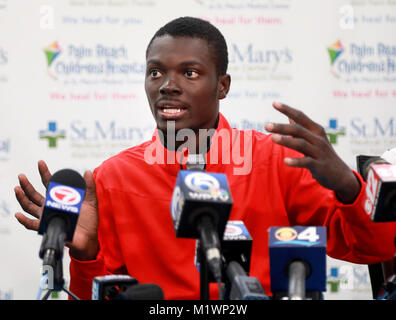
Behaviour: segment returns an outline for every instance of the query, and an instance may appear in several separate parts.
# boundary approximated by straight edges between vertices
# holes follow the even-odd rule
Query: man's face
[[[151,110],[158,127],[161,131],[166,131],[168,121],[174,121],[176,131],[181,129],[188,128],[193,130],[214,128],[219,109],[219,99],[224,98],[229,88],[229,76],[217,76],[214,56],[206,40],[197,38],[179,37],[172,37],[167,35],[154,39],[148,52],[146,63],[145,88]]]

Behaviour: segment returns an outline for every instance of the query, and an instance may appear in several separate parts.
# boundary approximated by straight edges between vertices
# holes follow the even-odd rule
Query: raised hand
[[[20,212],[17,212],[15,215],[18,221],[28,229],[37,231],[39,227],[40,220],[42,213],[44,205],[45,197],[38,192],[36,190],[24,174],[20,174],[18,177],[20,186],[16,186],[14,189],[15,194],[18,201],[24,211],[29,214],[36,219],[29,218]],[[41,178],[43,184],[47,189],[49,181],[51,177],[51,174],[45,162],[40,160],[38,163],[38,167]]]
[[[85,197],[82,206],[72,242],[66,242],[66,246],[70,248],[71,255],[77,259],[82,260],[90,260],[95,259],[99,248],[97,232],[98,228],[98,214],[96,190],[95,184],[91,171],[85,171],[84,178],[87,187]],[[18,221],[29,230],[38,230],[44,206],[45,197],[38,192],[23,173],[18,176],[20,186],[14,188],[15,195],[23,210],[32,217],[25,216],[22,212],[18,212],[14,215]],[[43,184],[47,189],[51,174],[45,162],[41,160],[38,163],[38,168]]]
[[[271,123],[266,124],[265,129],[273,134],[272,137],[273,142],[295,150],[303,154],[303,156],[298,158],[284,158],[285,164],[291,167],[296,167],[305,168],[309,170],[314,178],[323,186],[334,191],[341,202],[346,203],[352,203],[356,198],[360,190],[360,184],[357,178],[351,170],[337,154],[330,143],[323,127],[313,121],[301,111],[280,103],[274,102],[273,107],[288,117],[290,122],[289,124]]]

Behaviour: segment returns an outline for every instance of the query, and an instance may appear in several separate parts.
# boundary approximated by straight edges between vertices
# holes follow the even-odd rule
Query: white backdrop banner
[[[196,16],[210,21],[222,31],[228,43],[232,82],[230,94],[222,103],[220,109],[234,127],[263,131],[266,121],[288,121],[272,108],[272,101],[280,101],[300,109],[325,128],[333,146],[351,168],[356,169],[356,155],[379,155],[396,144],[396,1],[392,0],[182,0],[38,0],[34,1],[0,0],[0,253],[0,299],[35,299],[38,291],[42,261],[38,255],[41,238],[37,233],[25,230],[14,218],[14,213],[21,210],[12,190],[18,183],[17,175],[24,172],[41,193],[45,193],[37,169],[37,161],[44,158],[52,172],[65,168],[73,168],[82,174],[87,169],[92,170],[107,158],[126,148],[137,144],[151,137],[155,125],[149,109],[143,86],[146,46],[156,30],[170,20],[180,16]],[[328,288],[325,299],[372,299],[367,266],[352,264],[328,258]],[[65,251],[64,267],[65,277],[68,282],[68,255]],[[51,298],[66,299],[64,294]]]

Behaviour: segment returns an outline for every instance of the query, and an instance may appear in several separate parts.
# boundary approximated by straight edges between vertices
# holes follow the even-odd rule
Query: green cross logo
[[[53,148],[57,147],[57,140],[66,138],[65,131],[66,130],[57,130],[57,126],[56,122],[49,122],[48,125],[48,129],[42,130],[40,130],[40,139],[48,139],[49,144],[49,148]]]
[[[339,128],[337,119],[330,119],[329,121],[329,125],[325,130],[331,144],[337,144],[339,135],[340,136],[345,136],[346,134],[346,132],[345,127],[340,127]]]

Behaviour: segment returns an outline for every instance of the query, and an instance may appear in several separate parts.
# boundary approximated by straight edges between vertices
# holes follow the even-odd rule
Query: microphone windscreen
[[[119,299],[122,300],[164,300],[164,295],[163,291],[160,286],[159,286],[155,284],[137,284],[129,288],[124,292],[119,294]]]
[[[77,172],[71,169],[63,169],[58,171],[53,174],[50,180],[52,182],[60,183],[65,185],[85,190],[86,189],[86,185],[85,181],[81,175]]]
[[[66,220],[67,220],[67,241],[72,241],[79,214],[80,212],[86,189],[86,184],[84,179],[78,172],[71,169],[63,169],[56,172],[51,176],[47,189],[46,198],[44,203],[44,207],[38,231],[39,234],[43,234],[47,232],[49,221],[55,216],[59,216]]]
[[[364,181],[366,181],[369,168],[371,164],[381,159],[381,157],[377,156],[362,155],[358,155],[356,158],[357,164],[357,169],[358,173],[362,176]]]

